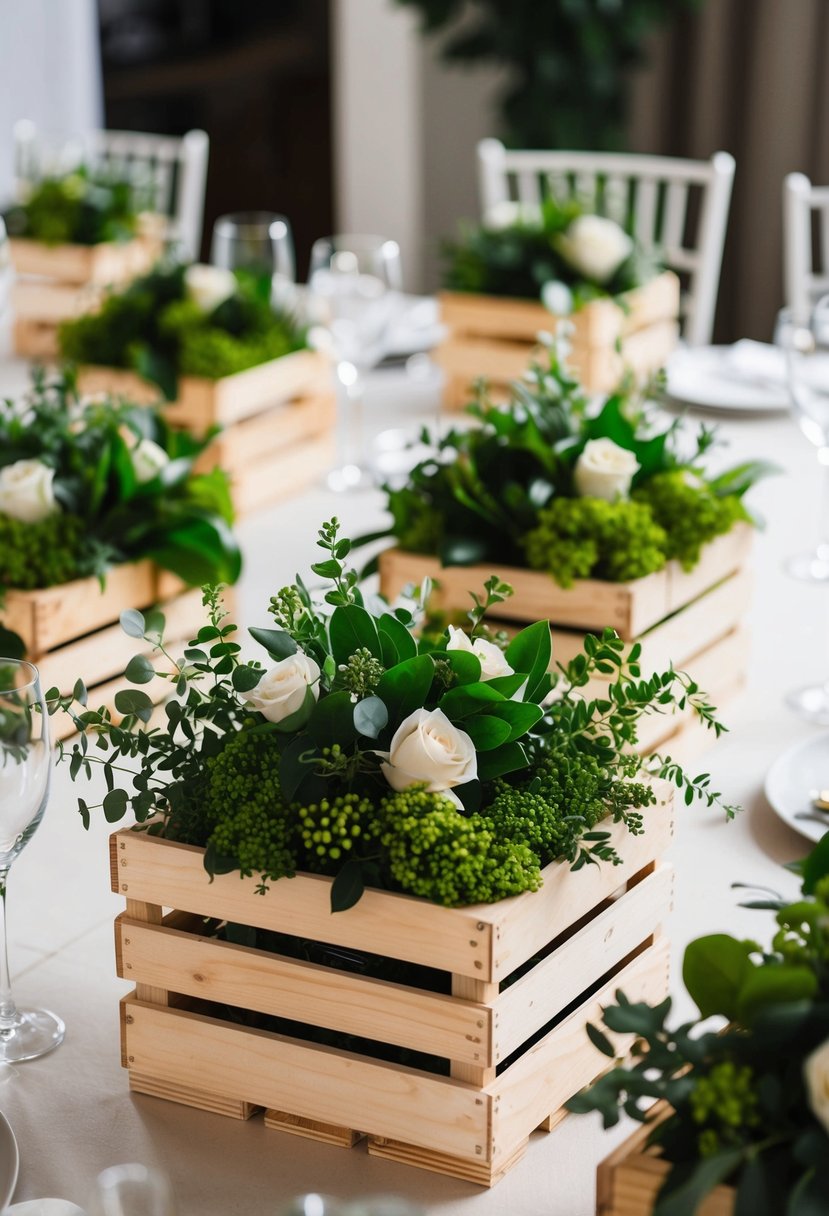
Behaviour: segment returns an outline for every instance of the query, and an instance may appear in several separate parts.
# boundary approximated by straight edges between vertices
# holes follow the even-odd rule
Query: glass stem
[[[17,1010],[12,996],[10,970],[8,961],[6,907],[6,899],[9,867],[0,867],[0,937],[0,1032],[11,1030],[17,1023]]]
[[[821,447],[818,451],[818,456],[823,472],[821,497],[820,528],[818,540],[818,555],[820,559],[829,562],[829,447]]]
[[[363,378],[355,365],[347,361],[340,361],[337,366],[337,376],[340,387],[338,438],[340,465],[360,468],[364,460],[364,423]]]

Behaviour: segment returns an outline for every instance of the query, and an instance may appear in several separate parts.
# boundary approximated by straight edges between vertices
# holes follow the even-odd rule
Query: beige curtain
[[[829,0],[702,0],[701,7],[653,40],[650,67],[637,78],[633,87],[629,141],[630,151],[706,158],[719,148],[733,153],[737,168],[719,295],[715,341],[728,342],[746,336],[768,341],[772,335],[775,315],[782,302],[782,182],[786,173],[799,169],[817,184],[829,184]]]

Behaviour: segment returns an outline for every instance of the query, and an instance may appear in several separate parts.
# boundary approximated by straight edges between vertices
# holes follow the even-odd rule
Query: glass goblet
[[[233,271],[241,277],[248,277],[276,311],[289,312],[295,305],[295,262],[293,240],[289,221],[283,216],[266,210],[234,213],[219,217],[214,224],[211,248],[212,265]]]
[[[44,814],[48,799],[51,769],[51,751],[48,718],[37,669],[23,660],[0,658],[0,917],[3,926],[0,941],[0,1063],[11,1063],[39,1057],[61,1044],[65,1031],[64,1023],[53,1013],[40,1009],[16,1007],[12,995],[6,941],[6,898],[9,872],[12,864],[35,832]]]
[[[316,241],[312,249],[306,301],[312,336],[317,346],[330,352],[335,364],[339,389],[338,432],[338,466],[328,476],[328,487],[339,492],[365,488],[371,481],[364,467],[363,398],[365,373],[384,357],[386,335],[398,304],[402,281],[400,251],[397,243],[384,237],[358,234],[327,237]]]

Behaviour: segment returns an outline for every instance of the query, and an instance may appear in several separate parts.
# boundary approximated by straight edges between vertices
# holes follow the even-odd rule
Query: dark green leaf
[[[478,778],[483,781],[514,771],[518,771],[527,765],[527,756],[522,746],[517,742],[509,742],[492,751],[483,753],[478,757]]]
[[[737,996],[736,1016],[741,1025],[750,1025],[760,1013],[769,1007],[806,1000],[814,997],[818,989],[818,982],[813,969],[804,965],[784,965],[752,968],[745,977]]]
[[[308,733],[315,743],[323,747],[329,747],[336,742],[347,748],[356,740],[354,705],[349,692],[345,690],[340,690],[321,697],[316,704],[308,720]]]
[[[470,716],[488,710],[492,705],[504,703],[505,699],[502,694],[492,687],[490,682],[482,682],[475,684],[469,684],[450,689],[440,698],[439,706],[453,722],[460,721]]]
[[[690,995],[697,1005],[703,1018],[717,1014],[733,1019],[737,1016],[739,995],[748,975],[755,968],[750,958],[752,946],[722,933],[693,940],[686,949],[683,966],[683,979]]]
[[[155,670],[149,659],[143,655],[136,655],[131,658],[127,665],[125,672],[126,678],[131,682],[137,684],[144,684],[150,682],[155,676]]]
[[[329,623],[329,634],[332,652],[337,663],[345,663],[358,649],[365,648],[377,659],[382,660],[382,648],[374,620],[365,609],[352,603],[335,608]]]
[[[463,730],[470,736],[477,752],[491,751],[506,743],[511,736],[511,729],[508,723],[498,718],[485,714],[478,714],[464,720]]]
[[[529,678],[524,700],[532,700],[543,676],[547,673],[552,658],[552,643],[549,624],[545,621],[539,621],[518,633],[509,644],[505,653],[506,659],[515,672],[523,673]]]
[[[417,643],[409,630],[391,614],[385,612],[377,621],[378,632],[381,636],[386,635],[393,644],[396,652],[396,662],[402,662],[417,655]]]
[[[146,693],[137,689],[124,689],[117,692],[114,699],[114,704],[117,711],[124,715],[133,715],[146,724],[152,715],[153,709],[153,702]]]
[[[103,808],[106,821],[113,824],[123,818],[127,810],[128,796],[125,790],[119,788],[108,791],[103,800]]]
[[[354,906],[361,898],[365,888],[361,863],[357,858],[349,858],[345,863],[333,881],[330,893],[331,913],[342,912]]]
[[[248,631],[255,641],[259,642],[271,656],[280,659],[291,656],[297,652],[297,644],[289,634],[282,630],[255,627],[251,627]]]
[[[246,665],[240,665],[233,670],[231,680],[235,690],[244,693],[253,689],[259,682],[263,674],[262,670]]]
[[[388,711],[390,724],[395,727],[415,710],[423,706],[434,677],[434,662],[430,655],[424,654],[406,660],[383,674],[375,691],[385,704]]]

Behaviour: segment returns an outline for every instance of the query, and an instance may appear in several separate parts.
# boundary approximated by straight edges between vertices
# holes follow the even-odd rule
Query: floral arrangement
[[[220,580],[235,582],[242,563],[230,525],[233,516],[226,475],[217,469],[201,475],[193,472],[194,461],[206,444],[187,433],[169,428],[157,411],[104,399],[81,399],[69,374],[50,379],[38,372],[31,393],[20,402],[0,402],[0,596],[5,589],[38,589],[94,574],[104,578],[110,565],[148,557],[194,584]]]
[[[271,665],[244,660],[216,590],[206,590],[207,622],[176,664],[164,648],[163,621],[132,611],[122,614],[123,629],[145,643],[125,673],[139,687],[119,694],[124,721],[115,726],[107,709],[88,710],[82,682],[75,688],[81,707],[51,691],[52,708],[70,712],[81,736],[70,752],[73,778],[102,764],[108,786],[101,809],[110,823],[131,811],[148,832],[204,848],[207,872],[259,875],[259,890],[302,869],[333,876],[332,910],[343,910],[359,899],[365,885],[402,891],[449,906],[491,901],[540,887],[544,865],[562,857],[575,867],[618,860],[606,830],[609,821],[622,821],[635,834],[644,830],[644,812],[657,801],[648,776],[661,775],[712,803],[721,801],[704,776],[693,780],[668,759],[648,769],[631,750],[641,716],[687,706],[716,732],[722,730],[699,688],[673,669],[641,680],[636,646],[626,655],[615,633],[585,640],[585,652],[551,675],[551,638],[547,622],[530,625],[502,648],[481,625],[485,611],[510,591],[493,578],[470,612],[467,633],[451,628],[438,636],[415,636],[420,609],[411,601],[393,607],[361,593],[356,572],[344,564],[351,547],[333,519],[318,534],[323,556],[311,569],[326,585],[313,597],[300,577],[271,598],[272,627],[250,629]],[[148,728],[152,702],[139,686],[158,675],[167,676],[178,695],[166,704],[167,726]],[[596,672],[615,674],[601,700],[586,701],[581,691]],[[92,808],[82,798],[78,806],[87,825]],[[149,643],[158,663],[146,658]]]
[[[589,212],[576,198],[563,203],[549,196],[538,206],[506,202],[493,209],[483,226],[467,228],[458,241],[445,243],[446,269],[443,285],[450,290],[527,299],[539,299],[556,315],[568,315],[592,299],[604,296],[615,296],[645,284],[665,268],[655,255],[645,255],[621,226],[607,217]]]
[[[3,218],[10,237],[22,237],[52,245],[69,243],[90,246],[106,242],[124,242],[135,236],[138,229],[140,201],[133,183],[81,167],[65,175],[45,177],[34,185],[25,201],[6,208]]]
[[[639,396],[624,387],[606,399],[597,412],[591,412],[586,394],[566,369],[560,346],[552,344],[547,364],[533,364],[524,381],[515,384],[508,408],[489,403],[484,389],[467,411],[480,426],[450,431],[433,445],[433,453],[414,468],[403,487],[386,487],[393,522],[389,533],[404,550],[438,555],[444,565],[464,565],[489,561],[548,572],[563,588],[586,576],[621,582],[651,574],[675,558],[688,570],[697,563],[703,545],[750,517],[742,499],[747,490],[774,467],[766,462],[750,462],[712,476],[706,471],[705,457],[715,440],[714,432],[702,425],[691,452],[682,455],[679,424],[658,430]]]
[[[602,1016],[608,1030],[638,1035],[632,1065],[616,1068],[567,1105],[580,1113],[600,1110],[606,1128],[618,1123],[621,1111],[642,1122],[649,1116],[642,1103],[661,1098],[672,1109],[666,1119],[655,1123],[649,1139],[672,1168],[654,1209],[654,1216],[690,1216],[715,1186],[725,1182],[736,1187],[735,1212],[761,1216],[814,1216],[826,1210],[829,1178],[829,834],[797,868],[802,877],[802,895],[792,903],[768,893],[744,906],[774,911],[776,929],[769,948],[722,933],[698,939],[687,946],[683,970],[684,985],[699,1008],[700,1019],[669,1029],[670,998],[655,1007],[627,1001],[621,992]],[[601,1029],[589,1027],[590,1040],[607,1056],[614,1057],[614,1049]],[[727,1020],[726,1029],[718,1034],[703,1024],[715,1014]]]
[[[160,264],[146,275],[132,281],[125,289],[108,295],[98,312],[86,314],[62,324],[59,337],[63,357],[79,362],[131,369],[158,385],[169,400],[176,398],[178,376],[194,376],[217,380],[305,347],[304,333],[292,318],[274,313],[269,298],[270,285],[214,266],[200,265]]]

